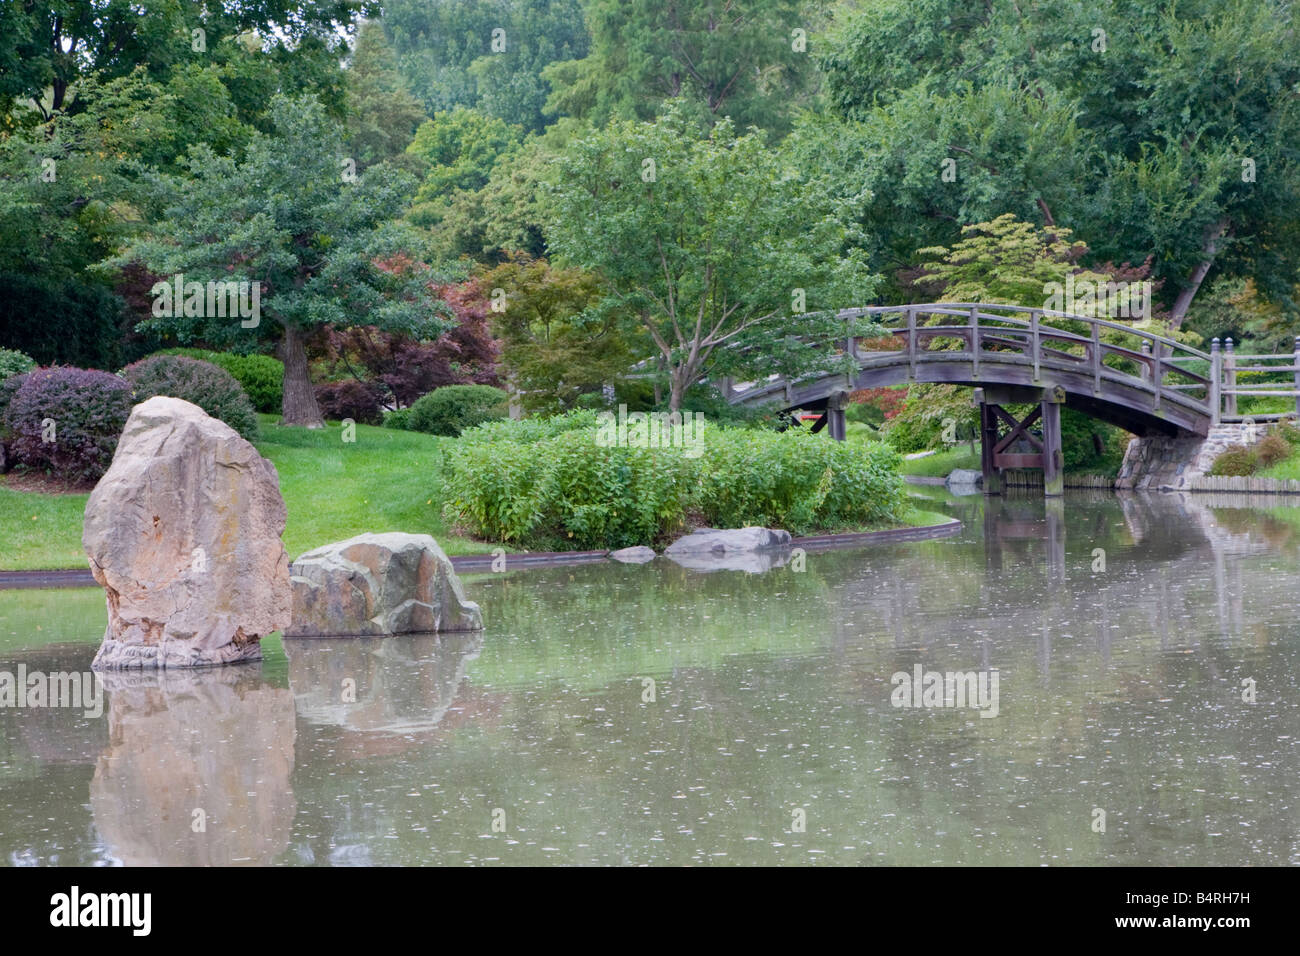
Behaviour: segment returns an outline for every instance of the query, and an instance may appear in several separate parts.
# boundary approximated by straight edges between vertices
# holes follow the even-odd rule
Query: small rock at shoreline
[[[673,542],[664,552],[666,556],[713,554],[718,555],[767,550],[790,546],[791,536],[788,531],[753,527],[740,529],[699,529]]]
[[[653,549],[645,546],[634,546],[611,552],[608,556],[610,559],[624,563],[637,564],[643,564],[654,560],[657,555]]]

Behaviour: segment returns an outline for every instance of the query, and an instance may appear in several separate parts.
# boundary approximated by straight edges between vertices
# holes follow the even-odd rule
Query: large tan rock
[[[109,622],[93,669],[193,667],[261,659],[260,638],[289,625],[291,605],[288,558],[280,538],[287,518],[275,468],[231,428],[187,401],[156,396],[133,408],[110,467],[91,494],[86,506],[83,542],[95,580],[106,590]]]
[[[396,533],[364,534],[302,554],[292,565],[293,610],[291,624],[284,636],[368,636],[420,632],[476,630],[483,628],[479,606],[467,600],[449,559],[430,535]]]

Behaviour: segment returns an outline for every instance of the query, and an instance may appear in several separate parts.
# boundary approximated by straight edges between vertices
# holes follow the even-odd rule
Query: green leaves
[[[220,156],[205,147],[196,148],[187,162],[188,179],[159,175],[152,180],[162,216],[148,234],[109,261],[115,267],[140,260],[158,275],[184,274],[189,281],[244,279],[261,283],[263,309],[277,324],[306,329],[324,325],[368,324],[421,336],[435,336],[447,326],[438,314],[428,285],[442,277],[421,263],[425,240],[396,219],[415,186],[410,175],[381,164],[349,178],[341,131],[315,99],[278,97],[270,106],[273,132],[254,134],[241,160]],[[234,342],[247,331],[222,318],[178,316],[152,319],[150,325],[219,342]],[[255,334],[274,335],[277,329],[265,329]]]
[[[1300,206],[1300,167],[1292,147],[1300,133],[1300,41],[1293,4],[1274,0],[1097,0],[994,4],[957,0],[881,0],[851,12],[818,47],[830,101],[845,124],[841,135],[863,142],[864,161],[845,176],[855,186],[864,179],[875,197],[862,222],[878,243],[870,248],[872,265],[885,271],[912,265],[915,248],[955,242],[958,227],[1008,213],[1047,226],[1067,226],[1086,239],[1097,261],[1140,263],[1150,258],[1177,326],[1207,273],[1254,278],[1274,300],[1294,310],[1293,288],[1300,279],[1300,264],[1280,250],[1292,247]]]
[[[603,274],[617,300],[643,323],[671,374],[675,409],[683,391],[705,374],[740,375],[807,371],[834,357],[802,345],[797,335],[825,340],[844,334],[832,311],[867,299],[876,285],[859,256],[845,253],[844,208],[849,201],[816,183],[786,155],[768,148],[759,132],[736,136],[725,119],[704,135],[675,107],[655,123],[620,122],[570,145],[557,164],[551,188],[550,246],[560,257]]]
[[[704,455],[693,460],[681,448],[604,446],[597,443],[597,430],[585,424],[587,412],[544,421],[500,422],[467,432],[446,452],[447,517],[478,537],[536,548],[602,549],[655,544],[684,529],[687,513],[699,512],[712,527],[769,526],[801,533],[859,527],[897,520],[904,506],[898,453],[881,443],[838,442],[800,430],[784,432],[706,427]]]

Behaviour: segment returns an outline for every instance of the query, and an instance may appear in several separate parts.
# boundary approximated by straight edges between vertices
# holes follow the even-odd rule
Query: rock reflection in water
[[[437,727],[454,702],[469,662],[478,656],[482,646],[482,632],[446,632],[370,638],[286,639],[284,644],[289,663],[289,677],[299,715],[310,723],[335,726],[351,731],[408,734]]]
[[[109,746],[98,760],[89,790],[95,826],[115,857],[128,865],[197,865],[268,864],[287,847],[297,805],[289,782],[294,764],[295,725],[292,692],[268,683],[255,665],[143,673],[109,672],[102,675],[109,695]],[[202,811],[202,827],[196,825],[196,811]]]

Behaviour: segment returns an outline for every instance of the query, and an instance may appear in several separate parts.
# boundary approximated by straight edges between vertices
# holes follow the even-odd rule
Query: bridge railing
[[[1031,379],[1038,382],[1042,368],[1060,370],[1092,378],[1094,394],[1101,395],[1107,382],[1150,394],[1150,410],[1158,414],[1167,402],[1209,418],[1212,422],[1274,419],[1300,414],[1300,336],[1292,353],[1246,355],[1234,351],[1232,340],[1214,340],[1208,352],[1123,322],[1054,310],[992,303],[939,302],[852,308],[838,311],[846,326],[839,342],[809,341],[809,347],[831,348],[862,368],[907,362],[914,376],[918,365],[929,362],[971,361],[976,380],[982,362],[1021,364],[1032,369]],[[1286,398],[1285,407],[1244,415],[1238,411],[1238,396]],[[783,390],[789,400],[791,382],[781,380],[749,384],[747,394],[757,398]],[[858,320],[866,318],[885,331],[870,339],[857,333]],[[809,382],[829,373],[811,374]],[[728,395],[733,394],[729,380],[725,385]]]
[[[1218,420],[1231,422],[1247,420],[1262,421],[1275,420],[1300,414],[1300,336],[1297,336],[1291,353],[1245,354],[1236,352],[1232,338],[1228,337],[1221,348],[1219,338],[1212,341],[1212,354],[1217,355],[1222,371],[1222,384],[1221,389],[1223,406]],[[1239,414],[1238,396],[1255,396],[1287,400],[1271,403],[1273,407],[1265,411]]]
[[[846,333],[844,348],[865,366],[879,361],[896,362],[898,351],[906,351],[909,364],[965,358],[972,362],[977,376],[981,361],[1016,361],[1032,367],[1034,381],[1045,366],[1091,376],[1099,393],[1103,382],[1118,382],[1151,392],[1153,409],[1158,411],[1163,402],[1172,401],[1211,416],[1219,398],[1214,355],[1128,324],[1052,310],[986,303],[929,303],[847,309],[838,313],[852,329],[852,321],[866,316],[885,326],[898,348],[863,350],[863,340]]]

